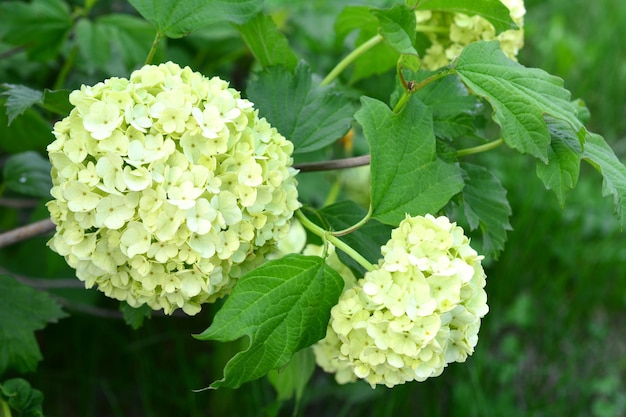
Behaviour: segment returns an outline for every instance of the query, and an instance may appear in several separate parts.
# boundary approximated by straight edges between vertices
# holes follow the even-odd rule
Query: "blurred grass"
[[[329,376],[318,371],[305,395],[302,416],[575,416],[618,417],[626,414],[626,239],[612,213],[612,201],[601,197],[600,177],[586,168],[577,189],[571,193],[563,210],[532,174],[535,162],[503,149],[478,157],[495,169],[509,191],[514,227],[504,254],[487,269],[490,314],[485,318],[476,353],[464,364],[452,364],[441,377],[388,390],[382,387],[372,390],[365,383],[338,387]],[[98,416],[262,416],[275,395],[266,381],[250,383],[237,392],[228,390],[192,392],[221,377],[221,367],[238,346],[199,342],[190,337],[210,324],[210,311],[193,318],[153,318],[135,332],[118,320],[102,319],[77,314],[49,327],[39,335],[45,360],[36,374],[28,376],[33,385],[45,392],[48,417]],[[561,76],[575,97],[582,97],[591,110],[591,129],[605,136],[623,157],[626,153],[626,63],[623,28],[626,18],[626,3],[620,0],[589,2],[578,0],[527,1],[527,40],[519,61]],[[342,2],[320,1],[302,2],[270,1],[269,6],[283,8],[289,17],[287,28],[295,48],[325,55],[320,59],[306,56],[321,73],[330,66],[338,52],[332,44],[332,22]],[[191,53],[198,38],[172,43],[171,53],[181,61],[210,64]],[[115,303],[101,298],[100,306],[116,309]],[[28,253],[13,253],[17,262]],[[290,415],[289,404],[282,413]]]

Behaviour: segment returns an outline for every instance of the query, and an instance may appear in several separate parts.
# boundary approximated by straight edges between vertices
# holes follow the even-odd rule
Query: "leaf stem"
[[[11,417],[12,415],[11,411],[9,407],[8,403],[1,399],[0,398],[0,403],[2,406],[0,409],[0,417]]]
[[[396,114],[400,113],[405,106],[409,99],[411,95],[423,88],[429,84],[439,79],[449,75],[455,71],[448,69],[440,72],[436,73],[425,79],[417,83],[411,82],[407,84],[404,93],[398,101],[394,107],[393,112]]]
[[[383,35],[378,34],[367,41],[355,49],[338,63],[322,81],[320,85],[328,85],[346,68],[355,60],[361,55],[378,44],[384,40]]]
[[[153,58],[155,54],[162,36],[162,34],[158,29],[155,35],[155,36],[155,37],[151,46],[151,48],[144,64],[146,65],[151,64]]]
[[[503,144],[504,142],[502,138],[474,147],[458,150],[456,152],[456,157],[460,157],[480,153],[488,151],[496,148]]]
[[[320,237],[326,241],[333,244],[336,248],[344,252],[362,266],[368,271],[374,270],[374,266],[355,250],[337,237],[332,234],[332,232],[325,230],[320,227],[307,218],[300,210],[295,211],[296,216],[303,226],[313,233]]]
[[[55,81],[53,86],[53,90],[57,90],[62,89],[64,84],[71,69],[74,64],[78,51],[78,47],[74,46],[71,50],[67,58],[64,62]]]
[[[350,227],[339,231],[335,231],[331,232],[332,235],[337,237],[346,235],[355,231],[369,221],[371,217],[373,212],[373,208],[371,204],[370,203],[369,209],[365,217],[355,224],[351,226]]]
[[[449,33],[451,28],[447,27],[436,26],[420,25],[416,25],[416,30],[417,32],[428,33]]]

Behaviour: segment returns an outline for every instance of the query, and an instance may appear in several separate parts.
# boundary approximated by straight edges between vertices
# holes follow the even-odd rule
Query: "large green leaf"
[[[201,340],[232,341],[247,335],[250,341],[249,348],[236,354],[227,364],[224,371],[224,378],[211,384],[211,388],[225,387],[236,388],[246,382],[259,378],[273,369],[278,369],[287,364],[295,353],[324,337],[329,319],[331,307],[336,304],[343,287],[343,278],[320,258],[292,254],[280,259],[270,261],[240,278],[226,302],[216,315],[210,327],[196,337]]]
[[[8,118],[7,126],[10,126],[16,117],[20,116],[33,106],[38,105],[44,108],[60,115],[67,115],[71,109],[68,98],[69,94],[69,90],[52,90],[46,89],[43,91],[35,90],[23,85],[9,84],[0,85],[7,90],[0,94],[7,97],[5,105],[5,111]]]
[[[72,25],[72,21],[68,4],[61,0],[35,0],[30,3],[19,1],[13,1],[0,3],[0,23],[6,31],[4,41],[9,44],[23,46],[27,51],[29,58],[44,61],[55,58],[64,43]]]
[[[487,100],[494,110],[493,118],[501,127],[503,139],[508,145],[522,153],[529,153],[545,162],[548,162],[548,148],[551,138],[549,130],[544,119],[545,115],[568,122],[572,130],[580,140],[584,140],[585,129],[577,117],[577,109],[570,101],[570,92],[563,87],[563,80],[540,69],[527,68],[507,58],[500,50],[498,42],[474,42],[465,48],[454,65],[455,70],[471,91]]]
[[[257,60],[263,68],[275,65],[281,65],[291,70],[295,68],[298,62],[298,59],[290,48],[287,39],[279,30],[271,17],[261,13],[243,25],[239,25],[238,29],[246,43]]]
[[[7,188],[18,193],[30,196],[45,198],[50,198],[50,190],[52,187],[52,182],[50,174],[51,168],[50,162],[39,154],[33,151],[28,151],[11,156],[7,159],[3,168],[4,183]]]
[[[294,153],[305,153],[323,148],[339,139],[350,129],[352,117],[354,110],[351,100],[344,95],[337,93],[331,86],[321,86],[318,81],[314,81],[310,69],[305,65],[300,63],[293,74],[284,67],[271,67],[260,73],[254,80],[250,81],[247,90],[248,98],[258,107],[260,116],[264,117],[284,136],[294,143]]]
[[[396,225],[404,218],[406,213],[417,215],[436,212],[448,203],[449,199],[463,189],[463,180],[460,169],[456,165],[444,162],[436,156],[436,144],[431,113],[425,105],[414,97],[407,104],[400,114],[393,113],[385,103],[368,97],[361,98],[362,107],[354,116],[362,127],[371,149],[372,200],[373,216],[384,223]]]
[[[626,167],[620,161],[614,153],[612,149],[600,135],[590,133],[585,144],[583,154],[583,158],[598,170],[603,175],[603,195],[607,196],[612,195],[614,200],[615,208],[622,225],[626,224]]]
[[[110,41],[111,41],[109,28],[100,22],[96,21],[94,22],[88,19],[79,19],[75,26],[76,42],[84,64],[91,72],[106,65],[110,60],[111,52]]]
[[[546,188],[554,191],[561,206],[565,205],[564,204],[566,193],[575,187],[579,176],[581,155],[582,151],[579,141],[567,124],[562,121],[553,119],[548,119],[547,123],[551,136],[551,142],[548,149],[548,164],[538,161],[536,171],[538,176],[543,182]]]
[[[129,0],[133,7],[147,20],[156,26],[158,31],[171,38],[179,38],[208,25],[219,22],[226,21],[238,24],[243,24],[256,15],[261,10],[262,0],[161,0],[157,1],[151,0]]]
[[[36,150],[41,152],[45,152],[47,146],[54,138],[51,132],[53,127],[36,111],[32,109],[27,109],[23,114],[18,117],[8,127],[8,117],[4,111],[0,111],[0,150],[9,153],[17,153],[32,150]]]
[[[516,29],[517,26],[510,16],[510,10],[499,0],[483,0],[479,1],[457,0],[422,0],[418,2],[416,10],[431,10],[455,13],[461,13],[469,15],[478,15],[488,20],[493,25],[497,32],[499,32],[510,29]]]
[[[37,330],[43,329],[47,323],[54,322],[66,316],[59,306],[47,293],[38,291],[17,281],[12,277],[5,275],[0,275],[0,375],[4,373],[7,369],[11,368],[21,373],[34,371],[37,364],[42,358],[34,333]]]
[[[484,167],[463,162],[462,166],[467,178],[462,192],[464,213],[472,230],[480,228],[483,234],[482,252],[491,254],[495,256],[504,249],[504,244],[507,237],[507,231],[512,230],[509,219],[512,213],[511,208],[506,197],[506,191],[497,177]]]

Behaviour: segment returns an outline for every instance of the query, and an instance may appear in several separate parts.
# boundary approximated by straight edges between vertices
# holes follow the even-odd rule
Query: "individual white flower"
[[[317,362],[325,371],[335,373],[337,382],[344,383],[364,379],[373,387],[381,383],[389,387],[411,381],[420,381],[440,375],[449,362],[464,362],[476,347],[481,319],[488,312],[485,290],[485,275],[480,262],[483,258],[472,249],[462,229],[444,217],[425,216],[406,217],[392,233],[389,241],[380,249],[383,257],[372,271],[368,271],[360,280],[345,289],[338,302],[332,309],[326,337],[313,346]]]
[[[48,207],[58,230],[48,245],[63,256],[87,287],[95,286],[109,297],[127,301],[132,307],[146,304],[169,314],[179,307],[188,314],[196,314],[203,304],[228,294],[238,277],[257,266],[276,251],[276,244],[286,237],[294,210],[298,208],[295,170],[291,168],[293,145],[262,119],[249,101],[217,77],[210,78],[171,63],[146,66],[132,73],[129,79],[115,78],[72,92],[69,101],[75,106],[69,116],[54,125],[55,140],[48,148],[52,167],[53,186]]]
[[[464,47],[473,42],[479,41],[499,40],[502,51],[511,59],[516,60],[519,51],[523,46],[524,40],[523,19],[526,12],[523,0],[500,0],[509,9],[511,18],[517,24],[518,29],[507,30],[497,34],[493,25],[487,20],[481,16],[458,13],[453,13],[425,11],[416,11],[417,30],[425,35],[431,43],[421,58],[423,69],[434,70],[446,66],[460,54]]]

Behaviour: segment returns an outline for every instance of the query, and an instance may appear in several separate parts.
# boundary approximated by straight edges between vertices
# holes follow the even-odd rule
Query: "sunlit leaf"
[[[260,13],[243,25],[239,25],[238,29],[246,43],[255,57],[262,67],[267,67],[275,65],[280,65],[292,70],[296,67],[298,61],[296,56],[290,48],[287,39],[278,29],[271,17]]]

